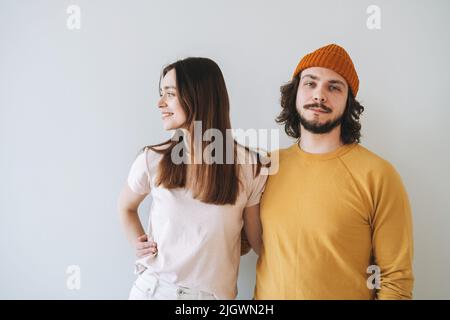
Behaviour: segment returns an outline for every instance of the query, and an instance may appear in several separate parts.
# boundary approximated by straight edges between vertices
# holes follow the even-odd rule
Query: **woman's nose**
[[[164,98],[165,97],[161,97],[158,102],[158,108],[162,108],[167,106],[165,101]]]

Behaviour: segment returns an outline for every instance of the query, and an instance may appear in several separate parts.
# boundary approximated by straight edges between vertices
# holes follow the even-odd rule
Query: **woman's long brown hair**
[[[177,61],[163,68],[161,79],[171,70],[175,70],[176,76],[177,93],[180,103],[186,114],[187,119],[184,128],[189,132],[189,136],[193,138],[194,130],[194,121],[201,121],[202,126],[201,149],[200,156],[207,145],[202,138],[205,131],[213,128],[220,131],[224,140],[222,153],[224,162],[208,164],[203,161],[200,165],[193,162],[176,164],[172,160],[172,150],[186,135],[181,134],[179,141],[171,139],[160,144],[144,147],[163,155],[159,165],[155,184],[169,189],[184,188],[191,190],[194,198],[206,203],[220,205],[235,204],[240,190],[239,169],[236,150],[237,144],[231,135],[231,126],[229,114],[229,99],[223,75],[218,65],[210,59],[194,57]],[[260,172],[261,164],[258,153],[255,154],[257,159],[254,173],[256,177]],[[190,138],[191,157],[196,153],[194,139]],[[233,163],[226,163],[227,153],[233,152]],[[233,147],[227,148],[227,143],[232,143]],[[247,147],[245,152],[251,152]]]

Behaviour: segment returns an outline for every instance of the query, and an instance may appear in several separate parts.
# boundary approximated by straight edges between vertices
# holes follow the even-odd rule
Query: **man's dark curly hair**
[[[296,108],[296,98],[301,74],[299,74],[286,84],[280,87],[281,95],[281,103],[282,111],[276,119],[276,122],[280,124],[284,124],[285,131],[288,136],[295,138],[300,138],[300,117]],[[349,88],[345,111],[342,117],[341,128],[341,139],[344,144],[359,143],[361,136],[361,125],[359,121],[360,116],[364,110],[364,108],[354,97],[350,89]]]

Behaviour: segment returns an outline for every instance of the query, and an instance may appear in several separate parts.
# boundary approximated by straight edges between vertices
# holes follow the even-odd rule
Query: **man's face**
[[[329,132],[336,127],[340,125],[345,108],[348,94],[348,85],[344,78],[334,71],[326,68],[318,67],[312,67],[302,71],[296,99],[296,109],[300,116],[300,122],[304,129],[313,133],[320,134]]]

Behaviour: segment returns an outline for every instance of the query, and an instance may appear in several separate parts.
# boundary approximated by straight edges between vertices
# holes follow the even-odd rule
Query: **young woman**
[[[187,58],[164,67],[160,83],[160,98],[158,105],[165,130],[176,130],[173,138],[158,145],[145,147],[131,166],[127,181],[120,195],[118,205],[123,226],[130,241],[137,251],[136,272],[138,276],[129,295],[129,299],[235,299],[237,292],[237,282],[241,245],[241,230],[245,229],[245,235],[255,252],[259,254],[261,243],[261,226],[259,218],[259,203],[267,176],[261,173],[260,155],[236,143],[230,133],[229,100],[222,72],[216,63],[207,58]],[[147,195],[153,196],[147,233],[143,229],[137,213],[139,205]],[[211,148],[212,142],[204,141],[212,129],[223,137],[222,145]],[[212,141],[222,140],[216,137]]]

